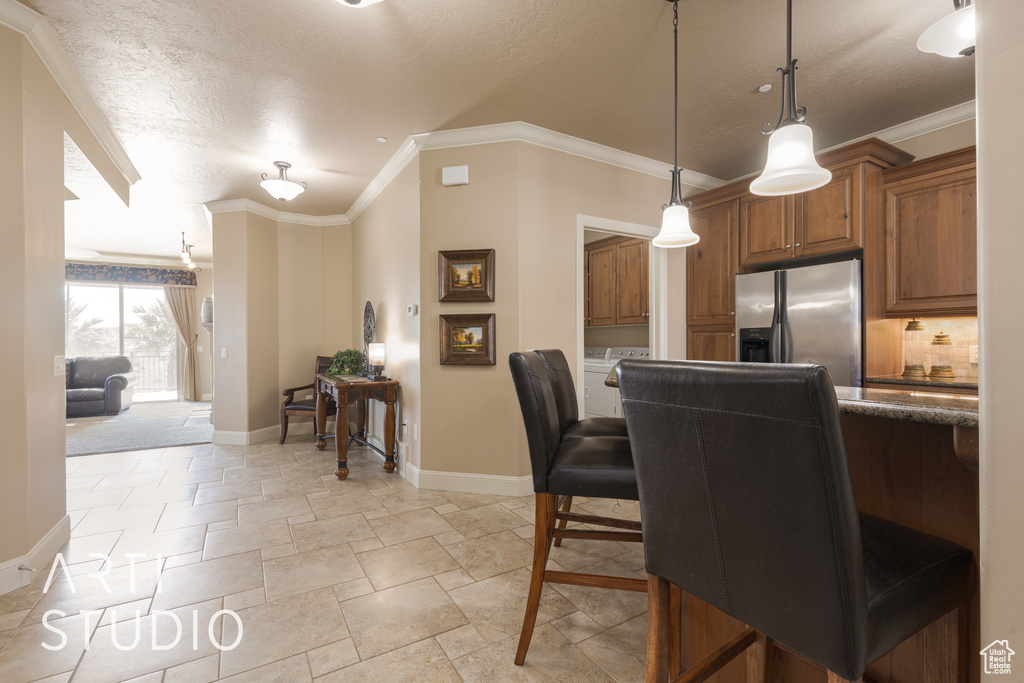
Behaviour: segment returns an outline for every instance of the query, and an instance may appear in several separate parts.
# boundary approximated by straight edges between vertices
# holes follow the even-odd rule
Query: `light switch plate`
[[[223,360],[224,359],[228,358],[228,348],[226,347],[222,347],[220,351],[220,356]]]
[[[969,355],[970,363],[975,364],[979,363],[979,347],[976,345],[969,347]]]
[[[65,376],[65,357],[62,355],[55,355],[54,358],[53,373],[55,377]]]

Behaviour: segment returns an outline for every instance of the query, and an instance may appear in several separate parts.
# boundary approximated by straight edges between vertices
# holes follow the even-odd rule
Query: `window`
[[[179,400],[179,335],[162,287],[121,284],[68,282],[65,291],[65,357],[126,355],[131,361],[136,377],[134,401]]]

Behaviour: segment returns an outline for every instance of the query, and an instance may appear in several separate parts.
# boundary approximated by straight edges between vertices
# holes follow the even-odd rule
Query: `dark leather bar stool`
[[[532,637],[544,582],[646,592],[648,583],[639,579],[546,570],[547,563],[553,541],[564,539],[641,542],[640,522],[559,511],[567,496],[638,500],[636,482],[628,438],[621,436],[590,436],[563,439],[562,425],[549,372],[539,354],[534,351],[510,354],[509,363],[526,427],[536,499],[534,553],[531,581],[522,631],[515,659],[517,665],[523,664]],[[555,528],[556,523],[568,521],[608,527],[614,530],[568,529]]]
[[[775,645],[827,668],[830,682],[861,680],[867,666],[931,623],[964,605],[972,586],[973,554],[961,545],[878,518],[857,513],[835,392],[827,371],[820,366],[693,362],[621,362],[618,375],[636,468],[649,584],[648,683],[667,681],[667,598],[669,581],[751,627],[693,668],[714,671],[752,645],[748,660],[749,681],[769,680]]]
[[[610,436],[627,437],[627,432],[625,418],[601,417],[579,419],[577,394],[568,363],[562,351],[558,349],[536,350],[545,366],[552,385],[559,422],[559,428],[562,440],[592,436]],[[573,497],[567,495],[561,503],[560,512],[570,513]],[[558,529],[566,529],[567,521],[563,519],[558,522]],[[560,547],[562,539],[558,538],[554,542],[555,547]]]

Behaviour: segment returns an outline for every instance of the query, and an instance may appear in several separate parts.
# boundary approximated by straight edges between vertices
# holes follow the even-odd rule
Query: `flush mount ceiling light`
[[[281,161],[274,161],[273,164],[278,168],[279,174],[278,178],[268,179],[266,172],[261,175],[262,181],[260,184],[271,196],[282,201],[290,200],[296,197],[306,189],[306,183],[298,183],[288,180],[286,173],[287,169],[291,168],[291,164]]]
[[[776,196],[800,193],[823,186],[831,180],[831,172],[819,166],[814,156],[812,129],[805,123],[806,108],[797,106],[795,83],[796,60],[792,56],[792,0],[787,0],[787,66],[778,69],[782,74],[782,108],[778,122],[773,126],[767,121],[762,126],[762,133],[770,136],[767,163],[761,175],[750,184],[750,192],[759,195]]]
[[[678,0],[669,0],[673,5],[674,49],[674,99],[675,105],[674,116],[675,122],[674,165],[671,175],[671,196],[669,204],[663,207],[663,220],[660,232],[652,241],[652,245],[663,248],[687,247],[699,242],[700,237],[692,231],[689,220],[689,202],[684,203],[681,198],[680,176],[681,170],[678,165],[678,50]]]
[[[952,58],[974,55],[975,49],[975,10],[973,0],[954,0],[955,11],[932,25],[922,34],[917,43],[918,49],[924,52],[933,53]]]
[[[184,231],[182,233],[182,243],[180,255],[183,263],[191,270],[196,271],[202,270],[191,260],[191,249],[196,245],[190,244],[186,244]]]
[[[381,2],[383,0],[338,0],[341,4],[352,7],[361,8]]]

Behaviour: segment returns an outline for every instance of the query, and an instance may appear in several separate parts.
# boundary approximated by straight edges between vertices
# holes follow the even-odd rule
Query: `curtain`
[[[185,346],[185,358],[183,376],[183,399],[190,401],[196,401],[201,400],[201,390],[198,377],[198,355],[196,347],[197,337],[197,321],[195,291],[195,287],[169,286],[164,288],[165,293],[180,336]]]

